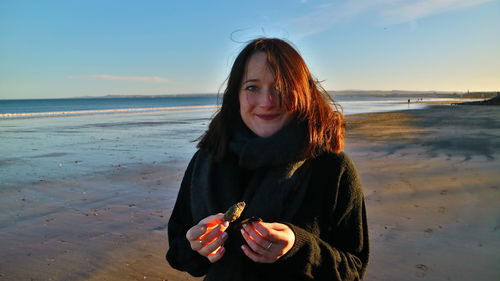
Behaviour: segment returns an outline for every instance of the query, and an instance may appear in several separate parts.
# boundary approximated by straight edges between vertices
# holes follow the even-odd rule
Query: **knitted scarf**
[[[209,215],[222,212],[235,203],[241,201],[245,201],[247,205],[241,217],[242,219],[253,216],[257,216],[268,222],[279,220],[287,221],[292,219],[303,198],[305,189],[300,186],[307,186],[310,171],[309,162],[301,158],[301,153],[304,147],[306,139],[305,127],[292,122],[270,137],[266,138],[258,137],[241,122],[236,128],[231,139],[229,149],[233,154],[220,163],[216,163],[208,152],[200,150],[195,161],[191,189],[192,214],[195,222],[200,220]]]

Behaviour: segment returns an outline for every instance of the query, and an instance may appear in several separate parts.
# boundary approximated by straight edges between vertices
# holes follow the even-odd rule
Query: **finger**
[[[241,229],[241,232],[243,237],[250,248],[253,252],[259,255],[263,255],[267,254],[266,249],[257,243],[251,235],[243,229]]]
[[[220,213],[217,214],[213,215],[212,215],[205,218],[201,220],[198,224],[206,224],[208,228],[212,227],[218,224],[221,224],[223,221],[224,214]]]
[[[198,251],[218,237],[226,230],[228,226],[228,222],[223,222],[222,224],[218,225],[217,226],[207,230],[205,233],[195,239],[191,240],[189,240],[191,248],[196,251]]]
[[[189,241],[191,249],[195,251],[198,251],[203,248],[203,245],[201,240],[191,240],[193,241]]]
[[[269,250],[278,258],[285,254],[292,248],[295,243],[295,235],[293,231],[287,225],[279,223],[264,223],[260,222],[258,223],[254,223],[253,225],[255,229],[271,242],[273,242]]]
[[[203,224],[199,224],[192,227],[187,231],[186,235],[186,239],[190,241],[194,241],[198,239],[207,231],[207,226]]]
[[[252,224],[256,231],[260,233],[263,238],[274,243],[281,243],[286,242],[286,235],[284,235],[284,230],[285,232],[287,226],[282,224],[276,223],[272,223],[256,222]]]
[[[223,214],[221,213],[217,213],[219,214],[209,216],[200,221],[199,223],[188,230],[186,234],[186,238],[190,241],[197,240],[209,230],[215,226],[223,222]]]
[[[271,239],[273,235],[271,234],[275,231],[271,228],[273,224],[261,222],[254,222],[253,224],[252,222],[252,227],[264,238],[269,240],[270,239]]]
[[[214,253],[218,248],[222,246],[227,239],[228,235],[226,232],[224,232],[214,240],[212,241],[208,244],[203,246],[198,252],[202,255],[207,257]]]
[[[268,263],[271,261],[267,261],[265,257],[254,252],[247,246],[246,245],[242,245],[241,248],[245,255],[251,259],[252,261],[262,263]]]
[[[257,246],[261,248],[262,249],[259,249],[252,247],[253,250],[259,253],[263,252],[260,250],[267,250],[267,246],[269,245],[270,241],[266,239],[258,232],[255,229],[251,224],[249,225],[247,224],[243,226],[243,228],[250,238],[254,241]]]
[[[229,224],[227,221],[223,222],[223,223],[218,225],[204,235],[203,235],[197,239],[200,241],[198,242],[202,244],[200,245],[204,245],[208,244],[215,239],[221,235],[227,228]]]
[[[222,246],[221,246],[214,252],[207,256],[208,260],[212,263],[214,263],[221,259],[223,256],[225,252],[225,248]]]

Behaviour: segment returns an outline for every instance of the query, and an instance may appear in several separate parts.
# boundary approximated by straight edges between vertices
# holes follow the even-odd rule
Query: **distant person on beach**
[[[361,184],[355,168],[348,156],[342,152],[345,122],[338,106],[314,78],[299,53],[288,43],[279,39],[259,38],[248,43],[237,57],[232,67],[223,96],[222,106],[211,121],[207,131],[200,138],[197,151],[187,167],[168,226],[169,249],[166,256],[172,267],[195,276],[203,276],[208,280],[361,280],[366,270],[369,252],[367,219]],[[233,222],[222,214],[236,202],[246,202],[240,217]]]

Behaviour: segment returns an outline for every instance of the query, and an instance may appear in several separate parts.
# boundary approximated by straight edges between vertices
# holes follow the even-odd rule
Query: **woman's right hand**
[[[223,220],[224,214],[221,213],[209,216],[200,221],[199,223],[188,230],[186,234],[186,237],[189,242],[192,249],[201,255],[207,257],[211,263],[217,262],[224,255],[225,249],[223,245],[226,240],[228,235],[225,231],[229,224],[228,222]]]

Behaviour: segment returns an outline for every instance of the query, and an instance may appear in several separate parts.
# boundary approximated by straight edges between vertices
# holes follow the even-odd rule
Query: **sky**
[[[177,1],[77,0],[1,0],[0,8],[0,99],[63,98],[80,96],[189,94],[222,92],[233,61],[246,42],[257,37],[278,37],[291,42],[302,54],[313,74],[327,90],[400,90],[423,91],[500,91],[500,0],[295,0],[281,1],[259,0],[254,1],[224,0]]]

